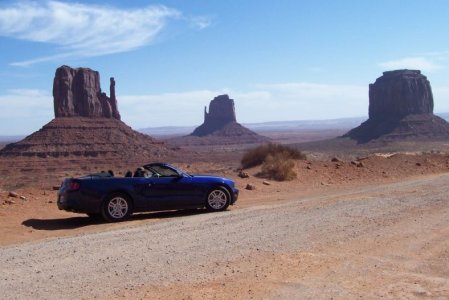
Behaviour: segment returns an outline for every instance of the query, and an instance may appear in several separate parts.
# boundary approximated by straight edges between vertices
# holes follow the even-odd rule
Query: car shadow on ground
[[[74,229],[92,225],[106,224],[106,222],[99,217],[97,218],[93,218],[86,216],[76,216],[76,217],[52,219],[28,219],[22,222],[22,225],[32,228],[36,230],[61,230]],[[188,216],[206,213],[207,211],[203,209],[192,209],[190,210],[166,211],[161,212],[143,213],[135,214],[128,220],[124,223],[132,223],[133,221],[144,220],[175,218]]]

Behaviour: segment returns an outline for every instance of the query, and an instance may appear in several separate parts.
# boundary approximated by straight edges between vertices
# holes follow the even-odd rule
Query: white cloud
[[[322,84],[303,82],[294,82],[292,83],[286,83],[255,85],[259,92],[266,96],[259,101],[253,98],[253,101],[243,102],[244,107],[242,115],[246,122],[258,122],[284,120],[295,120],[328,119],[341,118],[367,115],[368,107],[368,86]],[[258,114],[250,114],[251,108],[258,110]]]
[[[6,95],[0,95],[0,118],[2,121],[0,124],[0,135],[19,135],[36,131],[52,119],[54,115],[53,104],[53,98],[47,91],[28,89],[22,89],[20,90],[10,90]]]
[[[12,64],[22,66],[69,56],[95,56],[129,51],[150,44],[166,25],[169,19],[180,19],[182,14],[177,10],[159,5],[154,5],[137,9],[121,9],[107,6],[73,3],[67,3],[56,1],[35,2],[25,1],[6,7],[0,7],[0,35],[21,40],[54,44],[63,49],[63,54],[32,59]],[[207,19],[198,18],[193,21],[200,29],[208,26]]]
[[[169,93],[150,95],[133,95],[117,96],[119,109],[123,121],[127,123],[134,128],[189,125],[201,124],[203,121],[203,116],[204,106],[208,105],[210,101],[217,95],[226,93],[226,90],[215,91],[204,90],[200,91],[191,91],[176,93]]]
[[[368,86],[330,85],[310,83],[281,83],[259,85],[251,87],[247,90],[235,90],[229,89],[189,91],[174,93],[139,95],[117,95],[118,101],[118,107],[123,121],[134,128],[156,127],[163,126],[191,126],[200,125],[203,121],[204,106],[208,106],[210,101],[215,97],[221,94],[227,94],[235,100],[237,120],[242,123],[252,123],[272,121],[329,119],[363,116],[367,115],[368,107]],[[0,135],[30,133],[40,128],[54,117],[53,100],[50,92],[35,90],[14,90],[5,95],[0,95]]]
[[[367,115],[368,107],[368,86],[330,85],[307,83],[284,83],[282,84],[273,84],[257,85],[246,91],[240,91],[228,89],[217,90],[189,91],[177,93],[171,93],[152,95],[140,95],[118,96],[119,108],[123,120],[134,128],[166,126],[185,126],[198,125],[203,122],[203,110],[216,95],[227,94],[235,100],[237,120],[242,123],[249,123],[286,120],[329,119],[359,116]]]
[[[199,17],[193,17],[190,21],[193,27],[197,28],[200,30],[204,29],[212,25],[212,21],[210,17],[207,17],[201,16]]]
[[[446,113],[449,112],[449,86],[440,86],[438,87],[432,88],[433,95],[434,101],[434,112],[442,112]]]
[[[435,58],[431,59],[429,54],[429,57],[420,56],[412,57],[407,57],[395,60],[387,61],[379,64],[385,70],[408,69],[416,69],[420,70],[424,72],[430,72],[444,68],[442,65],[437,63]]]

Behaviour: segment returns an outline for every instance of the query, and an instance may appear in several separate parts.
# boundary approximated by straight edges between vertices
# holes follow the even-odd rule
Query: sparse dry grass
[[[294,170],[295,165],[294,160],[286,156],[286,152],[277,153],[273,155],[269,154],[262,166],[261,172],[258,175],[258,176],[279,181],[289,181],[297,178],[297,174]]]
[[[272,159],[276,157],[281,157],[285,160],[297,160],[306,159],[306,156],[298,150],[294,148],[285,145],[270,143],[268,143],[248,150],[243,156],[241,160],[241,164],[244,169],[249,168],[263,164],[269,156],[272,156]]]

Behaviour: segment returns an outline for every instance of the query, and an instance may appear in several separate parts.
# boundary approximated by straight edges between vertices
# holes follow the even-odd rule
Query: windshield
[[[167,166],[159,165],[154,165],[156,166],[151,166],[149,169],[153,172],[157,174],[161,177],[176,177],[180,175],[177,171]]]

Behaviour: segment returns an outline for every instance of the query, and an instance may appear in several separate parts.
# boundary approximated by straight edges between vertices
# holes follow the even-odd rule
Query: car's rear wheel
[[[122,221],[128,218],[132,213],[132,203],[126,195],[120,194],[113,194],[108,197],[104,203],[102,211],[102,215],[105,220],[111,222],[115,222]]]
[[[206,208],[210,211],[222,211],[227,209],[230,204],[230,196],[227,190],[223,188],[219,187],[221,188],[215,188],[210,191],[207,196],[206,203]]]

